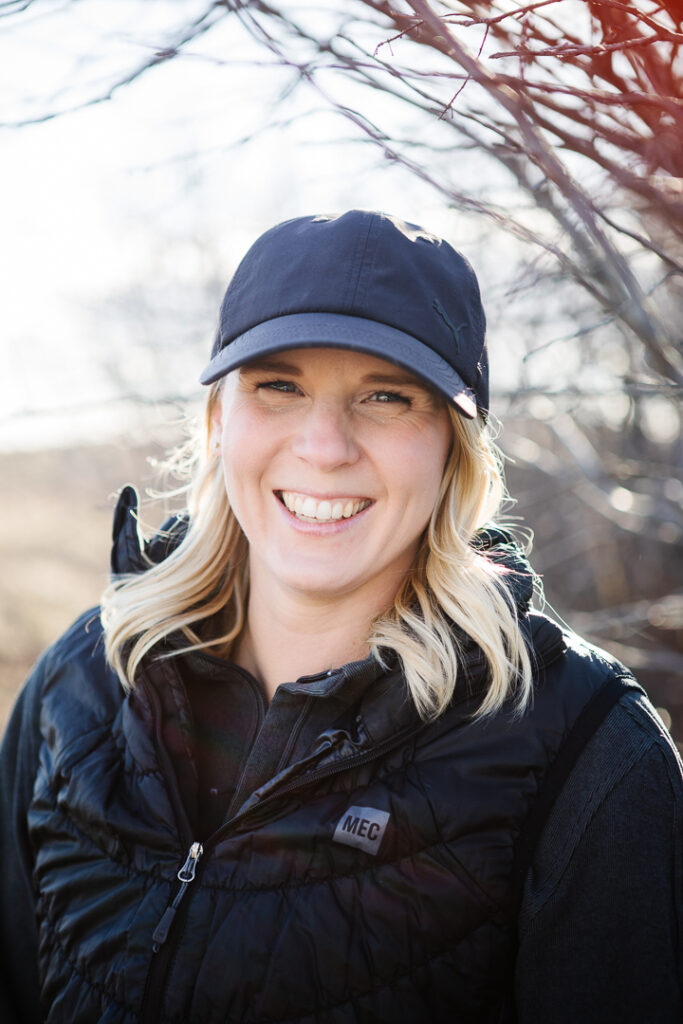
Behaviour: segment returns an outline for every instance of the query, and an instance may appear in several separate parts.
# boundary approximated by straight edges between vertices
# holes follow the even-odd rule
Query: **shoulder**
[[[633,693],[644,696],[644,691],[628,668],[606,651],[588,642],[570,630],[563,629],[550,618],[533,612],[529,617],[529,625],[534,683],[528,714],[553,728],[561,728],[565,739],[573,732],[571,742],[574,752],[572,763],[613,706],[626,694]]]
[[[558,679],[560,687],[569,683],[580,686],[583,681],[596,686],[613,677],[633,680],[631,671],[608,652],[590,643],[570,629],[564,629],[548,616],[537,612],[530,612],[527,618],[527,627],[530,637],[535,667],[540,685]]]
[[[559,890],[571,883],[575,865],[585,856],[607,874],[616,867],[613,858],[628,855],[629,863],[634,864],[642,850],[643,869],[653,856],[670,862],[683,840],[681,825],[683,806],[683,766],[670,735],[643,691],[633,690],[622,695],[589,738],[557,795],[537,845],[527,882],[524,907],[520,923],[522,931]]]
[[[649,1019],[673,1024],[681,1019],[680,936],[683,929],[683,767],[667,731],[644,694],[631,691],[614,705],[585,747],[555,801],[538,842],[526,878],[518,923],[519,937],[516,984],[520,1024],[552,1019],[558,1022],[592,1019],[632,1024]]]
[[[17,704],[34,708],[39,707],[48,691],[66,677],[75,675],[90,668],[101,673],[104,663],[103,634],[99,610],[95,607],[86,611],[49,647],[43,652],[34,665],[19,694]]]
[[[111,689],[115,677],[106,664],[103,630],[99,608],[95,607],[83,613],[44,654],[39,663],[38,684],[41,688],[43,699],[47,699],[55,688],[72,690],[74,697],[88,690],[88,684],[96,684],[99,691]]]
[[[539,736],[548,756],[547,766],[516,845],[516,887],[522,886],[528,866],[533,866],[531,877],[538,899],[526,900],[527,911],[544,898],[557,882],[596,819],[607,801],[608,814],[623,814],[636,820],[649,785],[657,787],[663,813],[677,820],[681,803],[681,762],[673,742],[647,696],[628,669],[609,654],[569,632],[562,631],[550,620],[539,618],[535,626],[547,637],[540,647],[533,700],[524,717]],[[555,631],[554,654],[549,658],[547,638]],[[557,633],[562,637],[561,651],[557,645]],[[631,810],[621,804],[624,799]]]
[[[567,808],[573,807],[575,815],[581,808],[583,814],[594,813],[606,801],[626,801],[632,825],[636,823],[639,811],[656,803],[664,810],[666,806],[674,813],[683,800],[683,766],[673,741],[657,712],[643,691],[634,690],[625,694],[610,711],[588,742],[571,775],[564,796]]]
[[[75,657],[85,656],[92,657],[102,640],[103,632],[99,607],[93,607],[82,613],[47,650],[44,655],[46,670],[50,672],[58,670],[61,665]]]
[[[63,747],[65,739],[91,727],[94,718],[112,718],[109,709],[117,702],[115,681],[105,662],[99,613],[97,608],[84,612],[36,662],[17,698],[4,735],[0,755],[0,776],[12,780],[11,800],[18,800],[23,809],[28,806],[41,751]],[[89,705],[91,713],[83,713]]]
[[[563,650],[541,668],[534,700],[536,714],[542,709],[565,709],[571,705],[579,712],[568,718],[564,739],[558,750],[558,759],[565,762],[559,781],[555,780],[552,813],[556,822],[564,816],[574,822],[579,805],[586,797],[594,807],[610,793],[616,784],[638,766],[641,772],[665,773],[669,781],[669,790],[677,799],[681,799],[681,761],[673,741],[646,694],[628,668],[607,652],[589,643],[574,633],[562,631]]]
[[[47,741],[51,749],[61,747],[80,733],[104,726],[113,719],[120,707],[124,694],[118,679],[106,662],[99,609],[94,608],[83,613],[39,659],[21,691],[8,727],[8,736],[19,728],[23,731],[30,727],[36,742]]]

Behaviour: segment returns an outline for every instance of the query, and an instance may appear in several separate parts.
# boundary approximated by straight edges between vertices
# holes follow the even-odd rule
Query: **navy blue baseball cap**
[[[206,385],[256,358],[292,348],[319,347],[343,348],[378,356],[414,373],[452,403],[467,418],[488,414],[488,363],[485,339],[485,316],[475,273],[466,259],[442,239],[416,226],[378,212],[353,210],[340,215],[307,216],[286,221],[261,234],[241,261],[224,295],[211,359],[199,378]]]

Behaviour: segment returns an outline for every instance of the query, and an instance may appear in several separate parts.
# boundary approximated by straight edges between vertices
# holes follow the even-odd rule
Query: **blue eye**
[[[371,397],[371,401],[385,404],[396,403],[400,403],[408,405],[412,404],[411,399],[404,395],[397,392],[389,391],[376,391]]]
[[[257,384],[257,388],[260,389],[272,390],[284,393],[294,393],[298,390],[296,386],[292,381],[280,380],[276,380],[261,382]]]

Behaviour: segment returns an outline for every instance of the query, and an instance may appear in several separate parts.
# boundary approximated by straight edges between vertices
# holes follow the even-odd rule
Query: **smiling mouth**
[[[287,491],[275,491],[276,495],[285,507],[300,520],[307,522],[333,522],[352,518],[372,504],[371,498],[342,498],[317,500],[311,496]]]

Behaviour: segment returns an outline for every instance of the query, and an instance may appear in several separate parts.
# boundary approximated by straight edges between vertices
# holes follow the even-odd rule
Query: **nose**
[[[321,400],[313,402],[302,418],[292,442],[292,450],[295,455],[323,472],[328,472],[342,466],[350,465],[358,460],[360,452],[353,431],[348,411],[339,403],[330,401]]]

